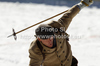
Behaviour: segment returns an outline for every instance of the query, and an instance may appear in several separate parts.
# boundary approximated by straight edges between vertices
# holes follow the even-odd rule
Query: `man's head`
[[[45,46],[50,47],[54,46],[53,45],[53,39],[54,35],[53,28],[50,26],[46,24],[42,24],[38,26],[35,31],[37,39],[42,42]]]

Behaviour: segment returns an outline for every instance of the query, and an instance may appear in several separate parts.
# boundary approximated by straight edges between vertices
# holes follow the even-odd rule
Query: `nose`
[[[52,35],[49,39],[51,42],[53,40],[53,36]]]

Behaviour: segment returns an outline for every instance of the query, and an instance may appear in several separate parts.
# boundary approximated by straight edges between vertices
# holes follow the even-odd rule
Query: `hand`
[[[82,0],[81,2],[76,5],[78,5],[80,9],[82,9],[87,6],[91,6],[89,5],[93,4],[93,0]]]
[[[83,0],[80,2],[87,6],[91,6],[89,5],[93,4],[93,0]]]

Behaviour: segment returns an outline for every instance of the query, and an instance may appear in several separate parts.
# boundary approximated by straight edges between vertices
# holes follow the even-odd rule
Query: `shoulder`
[[[37,39],[33,41],[30,46],[29,51],[30,52],[37,54],[41,54],[41,52],[37,44],[39,44],[37,42],[38,40]]]
[[[36,41],[38,40],[35,40],[31,42],[29,50],[30,48],[31,50],[36,48],[37,46],[37,45]]]

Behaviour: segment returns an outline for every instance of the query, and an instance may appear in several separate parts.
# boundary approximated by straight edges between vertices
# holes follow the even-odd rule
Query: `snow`
[[[14,28],[16,32],[22,29],[32,25],[41,21],[47,18],[57,14],[66,10],[70,8],[71,7],[63,6],[54,6],[41,4],[25,3],[14,3],[0,2],[0,66],[28,66],[30,60],[28,56],[29,56],[28,51],[30,44],[34,39],[35,41],[34,33],[35,35],[34,31],[37,26],[36,26],[21,33],[17,35],[17,41],[14,40],[13,37],[7,38],[8,35],[12,34],[12,30],[10,29]],[[67,31],[66,31],[69,35],[70,33],[70,41],[69,41],[72,47],[72,51],[74,56],[78,59],[79,63],[79,66],[98,66],[100,65],[99,61],[100,57],[100,25],[99,19],[100,21],[100,9],[96,7],[90,7],[92,8],[87,7],[87,8],[82,9],[78,15],[74,18]],[[57,20],[63,15],[59,16],[44,23],[47,23],[53,20]]]

